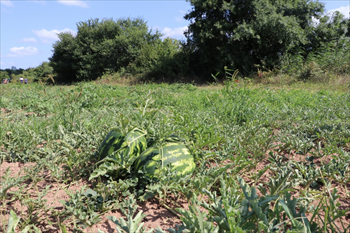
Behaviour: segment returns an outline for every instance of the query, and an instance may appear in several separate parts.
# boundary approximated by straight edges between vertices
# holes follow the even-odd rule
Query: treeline
[[[118,72],[122,75],[136,75],[140,74],[167,75],[174,76],[187,74],[184,67],[185,59],[179,58],[179,64],[170,64],[170,60],[176,59],[182,51],[182,44],[177,40],[169,38],[162,40],[161,35],[158,31],[152,32],[148,27],[145,21],[139,18],[135,19],[117,19],[119,20],[107,19],[102,20],[96,19],[91,19],[77,24],[77,35],[73,35],[69,33],[63,33],[59,34],[59,40],[53,46],[53,56],[49,59],[50,63],[57,75],[58,79],[65,81],[71,81],[92,80],[97,78],[106,73],[113,73]]]
[[[350,73],[350,21],[337,11],[331,15],[324,15],[325,5],[317,1],[298,0],[191,0],[192,10],[184,16],[190,22],[186,34],[186,41],[179,41],[171,38],[161,39],[161,33],[149,29],[146,22],[141,18],[131,19],[90,19],[86,21],[77,23],[77,32],[76,36],[68,32],[58,34],[59,39],[53,46],[53,55],[49,58],[49,62],[41,65],[48,72],[47,66],[52,67],[51,73],[61,82],[75,82],[85,80],[94,80],[105,74],[117,74],[122,77],[130,75],[142,79],[155,81],[163,78],[188,81],[195,79],[205,81],[215,78],[225,78],[225,67],[231,70],[238,70],[241,75],[247,76],[254,75],[260,78],[262,74],[276,72],[295,75],[300,79],[305,80],[317,74],[322,74],[329,72],[342,75]]]
[[[45,82],[49,80],[53,80],[51,78],[56,75],[53,68],[50,64],[49,62],[41,62],[43,63],[34,68],[29,68],[25,69],[13,67],[10,69],[0,70],[0,83],[3,79],[7,79],[11,81],[9,82],[14,82],[19,81],[19,77],[26,78],[30,81],[28,82],[36,82],[40,81]]]
[[[12,66],[11,69],[8,69],[0,70],[0,82],[4,79],[9,79],[14,78],[18,75],[21,75],[22,74],[24,70],[20,68],[21,69],[18,69],[14,66]]]

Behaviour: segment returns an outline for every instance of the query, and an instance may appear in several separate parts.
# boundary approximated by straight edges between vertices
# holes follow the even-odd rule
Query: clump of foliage
[[[10,78],[9,74],[5,71],[0,71],[0,81],[2,82],[3,79],[9,79]]]
[[[188,61],[190,53],[184,48],[185,44],[179,40],[168,38],[163,39],[165,40],[159,40],[152,44],[146,44],[142,46],[140,54],[133,63],[130,64],[127,68],[127,70],[134,74],[140,74],[142,80],[150,80],[155,81],[162,80],[166,79],[167,81],[172,78],[178,80],[191,74],[191,69],[189,66],[189,61]]]
[[[1,74],[0,79],[5,78],[10,78],[10,75],[13,80],[11,81],[17,82],[19,77],[22,77],[23,79],[27,78],[29,83],[36,82],[49,83],[53,83],[55,82],[54,78],[55,74],[53,68],[49,62],[42,62],[40,65],[34,68],[28,68],[24,70],[23,69],[19,69],[15,71],[6,69],[7,70],[1,71]]]
[[[126,18],[128,19],[119,19],[115,21],[112,19],[91,19],[77,23],[77,34],[73,35],[65,32],[58,35],[59,39],[53,46],[53,54],[50,60],[52,66],[59,77],[61,81],[70,81],[93,80],[99,77],[107,71],[111,72],[119,70],[126,67],[136,59],[140,54],[142,46],[148,43],[152,44],[160,38],[161,34],[157,32],[153,33],[148,28],[145,21],[139,18],[135,19]]]
[[[41,62],[43,63],[34,68],[29,68],[24,71],[23,72],[23,78],[28,78],[29,82],[36,82],[51,83],[55,82],[53,78],[53,76],[55,76],[53,68],[49,62]]]
[[[349,74],[350,70],[349,60],[350,58],[350,38],[348,33],[350,26],[350,20],[345,19],[343,15],[338,12],[336,12],[331,15],[323,15],[318,22],[313,24],[312,32],[309,37],[310,41],[306,44],[296,53],[292,53],[286,54],[280,58],[281,64],[280,72],[285,73],[297,78],[298,80],[316,82],[328,82],[332,75],[344,75]]]
[[[301,59],[308,59],[309,54],[313,53],[332,44],[332,52],[349,53],[338,45],[345,36],[349,42],[348,30],[350,21],[338,12],[333,17],[323,16],[324,4],[317,1],[298,0],[288,1],[273,1],[269,0],[259,1],[251,1],[241,0],[237,1],[207,0],[191,0],[192,9],[184,18],[191,21],[186,35],[189,46],[196,48],[192,54],[194,63],[190,63],[191,68],[195,70],[197,74],[209,78],[211,74],[216,74],[219,70],[224,76],[223,67],[226,66],[234,70],[238,69],[241,74],[248,75],[256,70],[256,65],[267,71],[276,68],[285,68],[281,63],[281,58],[298,56],[302,50]],[[322,57],[327,57],[326,53],[319,53]],[[334,62],[328,61],[328,67]],[[320,22],[315,24],[316,19]]]

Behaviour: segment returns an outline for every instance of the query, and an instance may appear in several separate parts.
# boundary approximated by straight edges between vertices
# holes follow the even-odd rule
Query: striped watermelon
[[[132,168],[136,171],[144,169],[144,171],[147,175],[151,177],[159,175],[162,171],[167,165],[172,165],[172,171],[177,171],[177,174],[181,176],[184,175],[192,174],[195,168],[194,159],[190,152],[186,146],[180,143],[176,142],[168,142],[162,146],[154,146],[150,148],[145,151],[136,159]]]
[[[120,148],[123,142],[124,137],[119,131],[113,130],[111,131],[110,131],[101,144],[98,150],[98,160],[102,160],[103,159],[108,155],[112,153]]]
[[[138,128],[136,128],[131,131],[125,135],[120,132],[116,130],[111,130],[103,141],[99,148],[98,161],[103,159],[114,152],[119,151],[114,156],[123,156],[136,157],[140,154],[145,150],[147,146],[147,142],[145,137],[146,133]]]

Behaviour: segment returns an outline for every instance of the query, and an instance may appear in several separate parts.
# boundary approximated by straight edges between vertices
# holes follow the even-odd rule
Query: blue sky
[[[0,69],[10,68],[13,66],[24,69],[37,66],[48,59],[52,54],[52,45],[57,39],[57,33],[64,31],[76,32],[76,22],[85,21],[92,18],[112,18],[115,20],[128,17],[133,18],[140,17],[147,21],[147,25],[154,30],[158,30],[164,34],[164,37],[170,37],[180,39],[184,39],[183,32],[187,27],[189,23],[182,18],[191,8],[190,3],[184,0],[168,1],[149,1],[145,0],[135,1],[128,1],[108,0],[106,1],[76,0],[0,0],[0,42],[1,46],[0,53]],[[326,11],[338,10],[348,17],[350,9],[350,0],[342,0],[336,1],[320,1],[326,4]]]

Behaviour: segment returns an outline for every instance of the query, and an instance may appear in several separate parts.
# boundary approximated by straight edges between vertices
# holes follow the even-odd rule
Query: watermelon
[[[108,155],[112,153],[120,148],[123,142],[124,137],[119,131],[113,130],[109,132],[101,144],[98,150],[98,160],[102,160],[103,159]]]
[[[89,180],[96,178],[100,176],[108,174],[110,176],[117,179],[122,178],[126,175],[128,170],[132,165],[135,160],[147,147],[147,142],[145,136],[147,133],[137,128],[135,128],[129,132],[125,135],[120,132],[116,130],[110,131],[103,141],[100,146],[97,154],[100,165],[94,170],[90,176]]]
[[[190,153],[189,149],[184,145],[180,143],[176,142],[168,142],[161,146],[154,146],[149,148],[142,153],[135,161],[133,165],[134,171],[143,170],[149,177],[153,177],[159,175],[163,171],[164,171],[166,166],[170,165],[172,166],[171,171],[174,171],[180,176],[192,174],[195,168],[194,158]]]
[[[120,132],[116,130],[110,131],[101,144],[98,151],[98,161],[103,159],[114,152],[119,151],[114,156],[122,156],[120,155],[131,157],[136,157],[145,150],[147,146],[147,142],[145,137],[146,133],[138,128],[135,128],[125,135]]]

